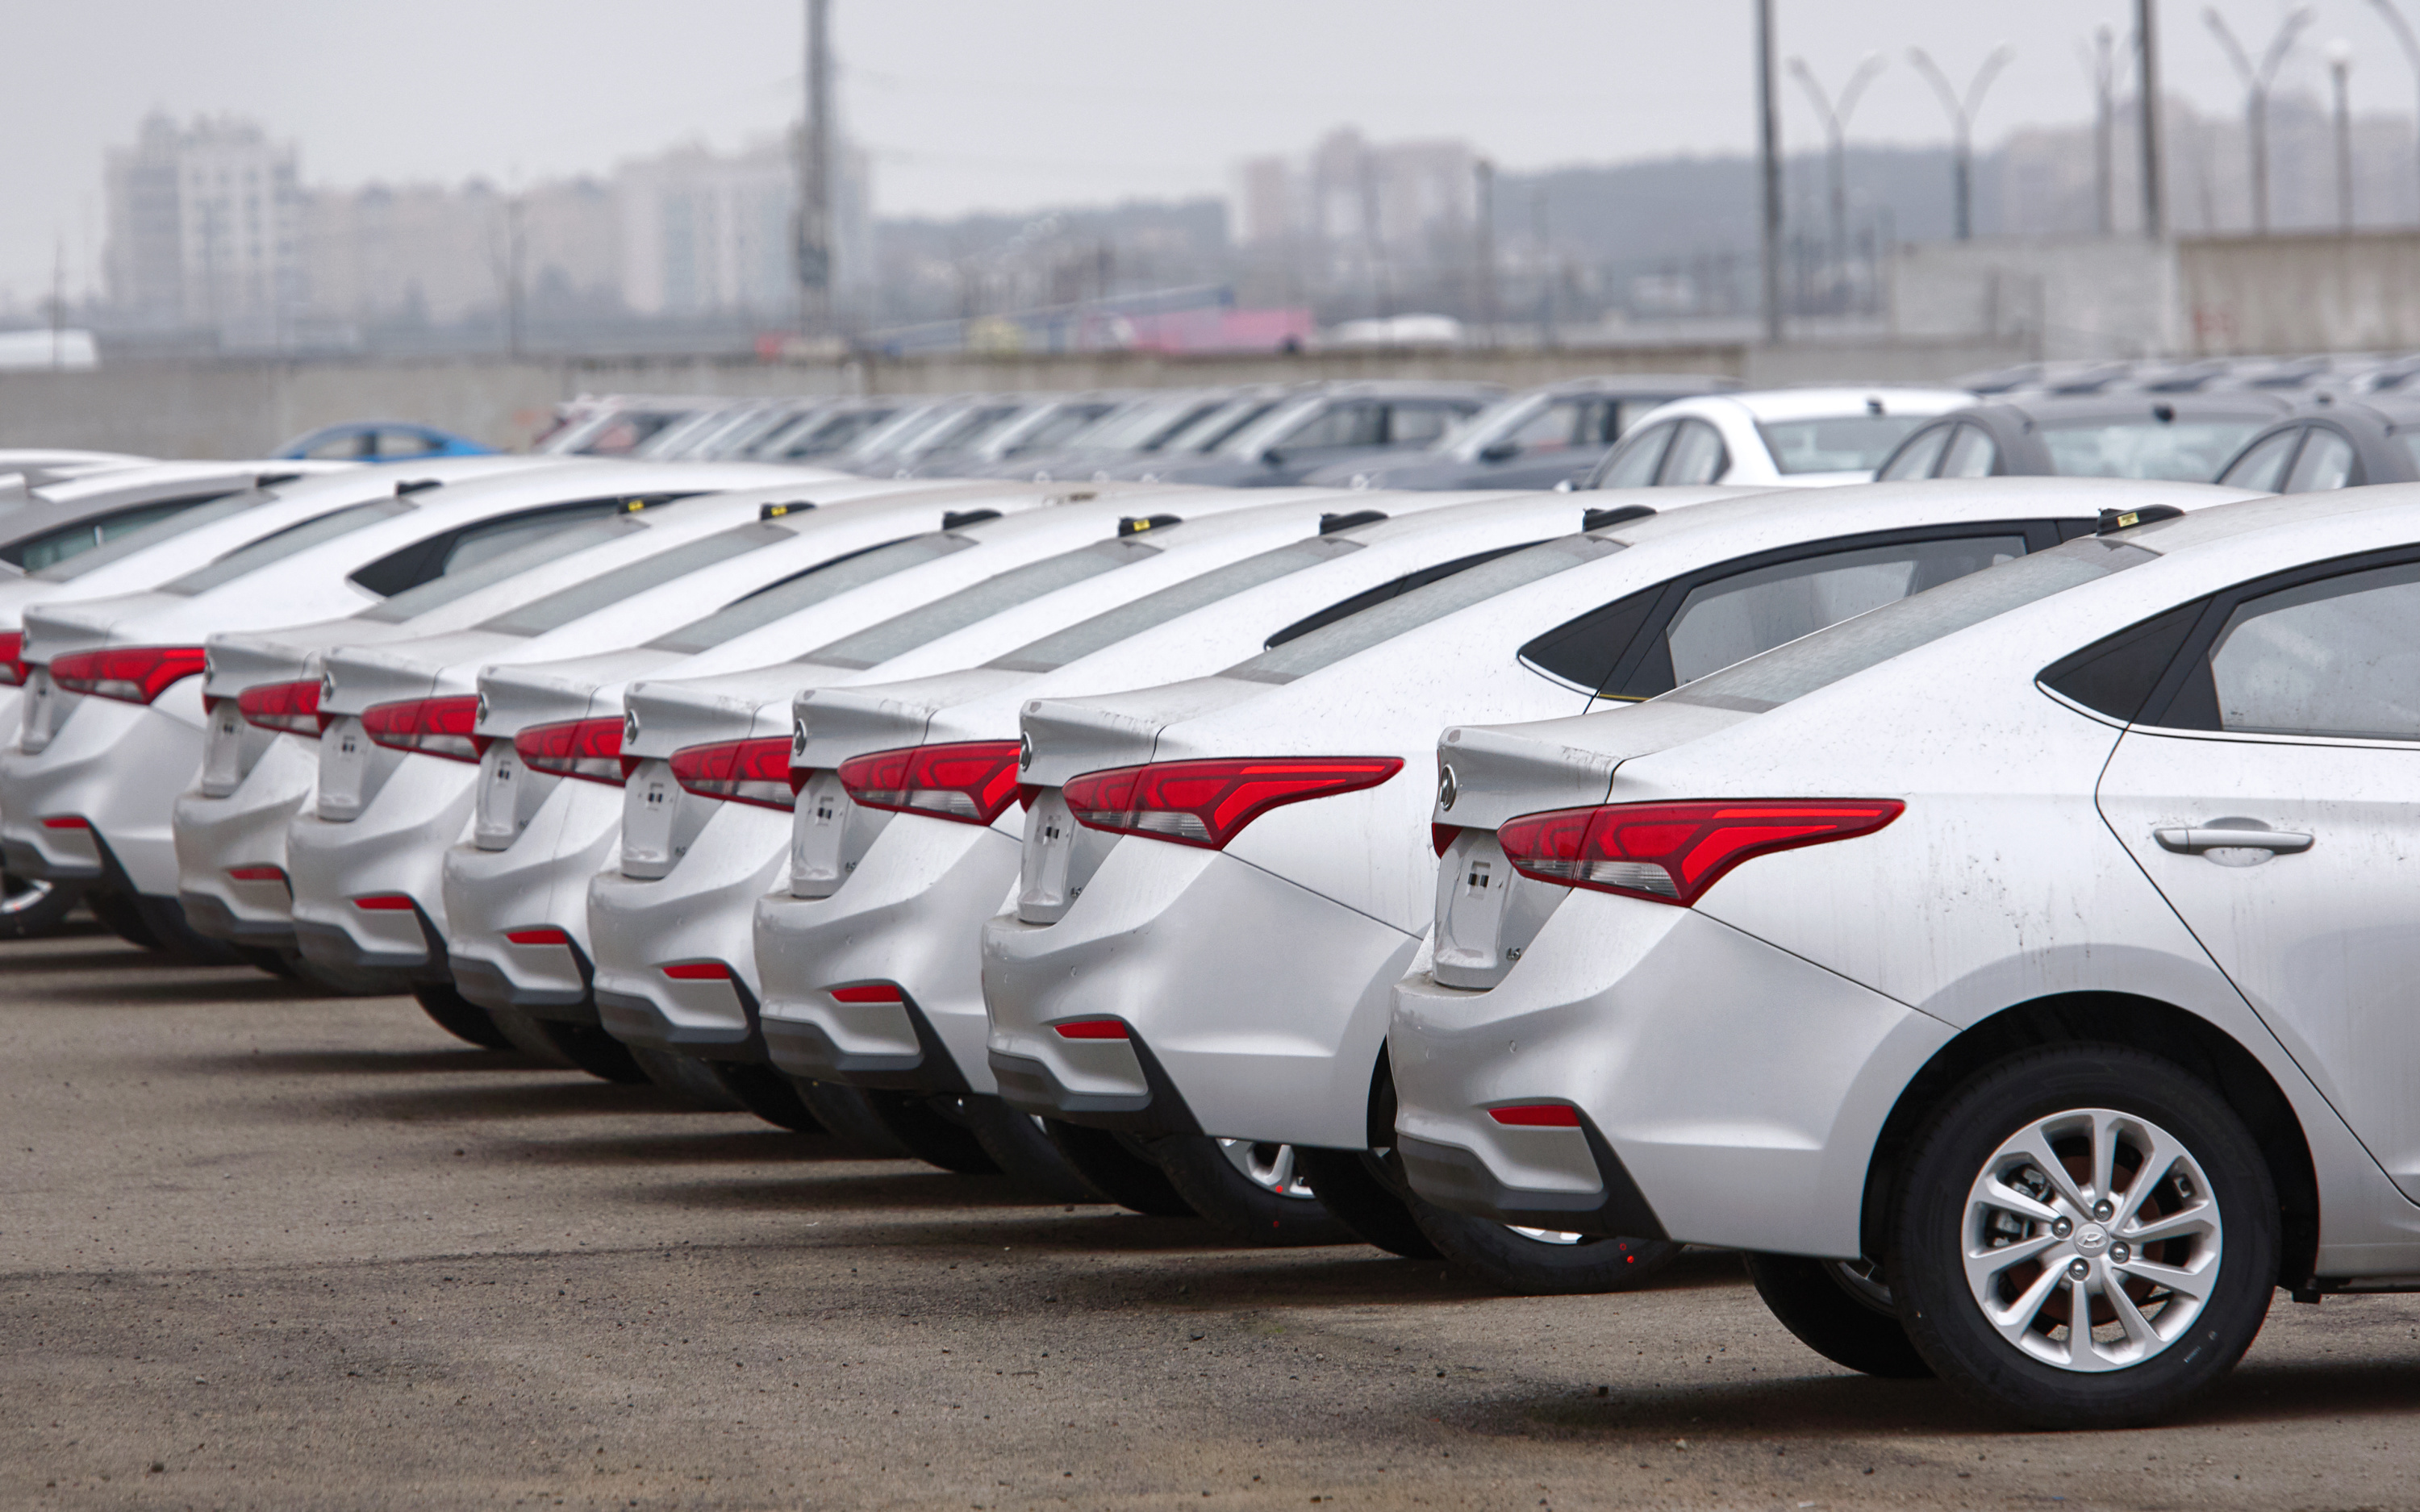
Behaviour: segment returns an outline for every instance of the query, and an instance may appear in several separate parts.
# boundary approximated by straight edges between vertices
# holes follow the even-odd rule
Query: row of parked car
[[[334,992],[408,992],[454,1035],[964,1172],[1004,1171],[1037,1196],[1199,1215],[1244,1242],[1366,1242],[1538,1294],[1636,1286],[1690,1243],[1737,1247],[1779,1320],[1826,1358],[1874,1375],[1933,1375],[2019,1421],[2059,1427],[2140,1422],[2178,1410],[2241,1357],[2279,1286],[2297,1297],[2420,1287],[2419,1039],[2391,1005],[2410,967],[2405,775],[2420,734],[2420,489],[2350,486],[2301,494],[2149,478],[1951,473],[1869,483],[1874,464],[1985,414],[1969,394],[1879,389],[1686,396],[1637,417],[1581,488],[1227,487],[1179,480],[869,477],[786,462],[542,455],[438,457],[406,468],[15,456],[17,501],[0,512],[0,699],[18,714],[0,768],[9,928],[29,933],[82,902],[138,945],[297,976]]]

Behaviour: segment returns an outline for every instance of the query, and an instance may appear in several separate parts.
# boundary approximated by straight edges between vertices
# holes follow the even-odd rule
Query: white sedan
[[[1871,481],[1881,464],[1916,426],[1930,417],[1973,406],[1973,395],[1962,390],[1878,386],[1864,388],[1803,388],[1699,395],[1674,401],[1641,417],[1582,486],[1592,489],[1716,484],[1774,487],[1830,486]]]
[[[2126,1427],[2177,1412],[2233,1366],[2282,1286],[2296,1296],[2420,1288],[2420,1020],[2402,1007],[2420,965],[2410,878],[2420,741],[2420,486],[2241,503],[2102,532],[1814,635],[1630,711],[1542,725],[1449,730],[1435,821],[1457,831],[1437,901],[1435,965],[1399,983],[1389,1045],[1399,1093],[1395,1145],[1421,1196],[1476,1214],[1745,1248],[1766,1301],[1797,1336],[1838,1363],[1880,1375],[1931,1375],[2010,1418],[2042,1427]]]

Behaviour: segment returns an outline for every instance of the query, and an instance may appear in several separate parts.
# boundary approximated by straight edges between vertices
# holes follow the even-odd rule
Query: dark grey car
[[[1498,385],[1437,381],[1347,381],[1316,385],[1278,405],[1213,451],[1186,457],[1153,455],[1106,470],[1107,477],[1215,486],[1269,486],[1295,485],[1323,469],[1364,466],[1427,450],[1461,423],[1500,396]]]
[[[1638,418],[1672,399],[1737,389],[1737,379],[1686,375],[1637,375],[1575,378],[1508,397],[1473,417],[1424,454],[1375,461],[1343,462],[1315,471],[1301,480],[1310,485],[1417,490],[1493,488],[1545,490],[1568,482],[1576,486]]]
[[[2163,393],[2124,391],[2071,396],[2032,395],[1946,413],[1911,432],[1877,470],[1877,481],[1994,476],[2086,476],[2206,482],[2265,424],[2291,410],[2289,401],[2254,389],[2218,392]]]
[[[2223,484],[2271,492],[2298,493],[2376,484],[2420,481],[2420,395],[2398,397],[2381,394],[2365,401],[2321,399],[2254,435],[2224,468],[2215,480]]]

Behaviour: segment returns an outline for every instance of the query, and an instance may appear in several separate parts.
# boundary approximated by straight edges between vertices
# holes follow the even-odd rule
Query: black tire
[[[458,1039],[487,1049],[512,1049],[511,1041],[502,1032],[485,1010],[462,997],[449,983],[419,983],[412,988],[412,995],[429,1018]]]
[[[986,1155],[1028,1195],[1040,1201],[1064,1204],[1103,1202],[1109,1199],[1091,1186],[1063,1157],[1033,1117],[1010,1107],[998,1096],[966,1095],[958,1103],[968,1129]]]
[[[132,907],[140,915],[147,930],[163,953],[191,964],[215,965],[256,964],[239,945],[198,933],[188,922],[178,899],[137,894],[129,899]]]
[[[1001,1169],[977,1140],[950,1095],[867,1088],[866,1101],[878,1121],[916,1158],[957,1174],[979,1175],[999,1174]]]
[[[337,996],[380,996],[405,995],[412,990],[411,980],[401,973],[366,968],[332,965],[311,960],[291,948],[278,951],[286,965],[286,974],[311,987]]]
[[[2025,1052],[1981,1071],[1939,1103],[1917,1134],[1892,1195],[1887,1273],[1910,1340],[1946,1384],[2000,1414],[2041,1429],[2112,1428],[2144,1426],[2174,1414],[2224,1376],[2247,1350],[2264,1320],[2276,1285],[2282,1214],[2258,1142],[2211,1087],[2171,1061],[2128,1046],[2078,1044]],[[2078,1340],[2057,1338],[2075,1302],[2069,1287],[2052,1283],[2045,1304],[2014,1343],[1991,1323],[1968,1281],[1967,1250],[1985,1231],[2028,1248],[2036,1228],[2055,1242],[2043,1252],[2053,1266],[2084,1268],[2093,1332],[2121,1327],[2103,1277],[2130,1274],[2118,1291],[2174,1337],[2135,1362],[2095,1370],[2071,1370],[2034,1353],[2064,1350]],[[2197,1311],[2171,1318],[2171,1309],[2193,1307],[2183,1292],[2164,1293],[2136,1273],[2115,1272],[2136,1203],[2171,1214],[2214,1204],[2212,1227],[2156,1241],[2159,1264],[2216,1271]],[[2033,1165],[2001,1165],[2001,1177],[2041,1192],[2063,1215],[2072,1203],[2056,1190],[2062,1182],[2094,1207],[2056,1227],[2025,1223],[2002,1208],[1970,1215],[1970,1196],[2006,1144],[2035,1126],[2063,1171],[2054,1179]],[[2138,1132],[2111,1139],[2112,1192],[2087,1191],[2094,1157],[2088,1110],[2111,1110],[2160,1132],[2182,1155],[2150,1174],[2147,1195],[2134,1186],[2143,1148],[2154,1142]],[[2030,1258],[1995,1278],[1998,1297],[2054,1273]],[[2103,1227],[2102,1203],[2123,1194],[2124,1207],[2111,1206],[2117,1221]]]
[[[44,881],[0,872],[0,938],[30,938],[55,933],[82,900],[83,888],[73,884]]]
[[[1295,1147],[1295,1162],[1328,1211],[1364,1242],[1400,1257],[1418,1259],[1436,1258],[1440,1252],[1421,1231],[1406,1201],[1373,1168],[1376,1156],[1367,1151]]]
[[[1451,1211],[1415,1198],[1412,1211],[1422,1231],[1450,1264],[1503,1290],[1517,1295],[1578,1295],[1618,1291],[1637,1286],[1673,1262],[1683,1247],[1668,1241],[1619,1237],[1567,1236],[1559,1238],[1537,1238],[1493,1220]]]
[[[909,1160],[914,1156],[877,1118],[861,1088],[794,1076],[785,1076],[799,1100],[826,1130],[861,1159]]]
[[[710,1067],[725,1089],[743,1108],[768,1123],[792,1132],[807,1134],[824,1133],[824,1126],[801,1100],[787,1078],[768,1066],[718,1061]]]
[[[1238,1240],[1268,1247],[1353,1243],[1359,1236],[1327,1211],[1295,1165],[1292,1146],[1223,1140],[1202,1135],[1171,1135],[1154,1141],[1149,1148],[1176,1190],[1200,1215]],[[1248,1161],[1258,1174],[1249,1174],[1241,1165]]]
[[[142,914],[126,895],[107,886],[95,886],[86,892],[85,901],[87,908],[105,928],[122,939],[142,949],[157,951],[163,949],[163,944],[152,931]]]
[[[743,1112],[742,1105],[712,1068],[704,1061],[672,1052],[626,1044],[626,1048],[646,1080],[681,1105],[693,1111]]]
[[[645,1084],[647,1077],[631,1057],[628,1047],[598,1027],[542,1019],[523,1010],[507,1007],[488,1007],[489,1018],[513,1044],[541,1063],[575,1069],[616,1085]]]
[[[1090,1185],[1112,1202],[1146,1216],[1192,1218],[1200,1215],[1171,1182],[1164,1169],[1130,1139],[1110,1132],[1047,1119],[1044,1132],[1067,1163]]]
[[[1789,1332],[1823,1358],[1853,1370],[1885,1379],[1925,1379],[1933,1372],[1910,1341],[1886,1288],[1871,1276],[1848,1270],[1841,1261],[1750,1252],[1745,1256],[1748,1273],[1761,1300]]]

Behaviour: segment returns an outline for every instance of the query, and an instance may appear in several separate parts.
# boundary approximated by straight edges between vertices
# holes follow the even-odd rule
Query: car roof
[[[2269,420],[2288,414],[2293,407],[2279,395],[2260,390],[2232,390],[2157,393],[2132,389],[2074,394],[2033,394],[2005,397],[1974,408],[1980,411],[2001,411],[2037,423],[2133,419],[2148,416],[2164,420],[2220,419]]]
[[[1752,420],[1761,423],[1866,414],[1878,402],[1885,414],[1918,414],[1926,416],[1973,405],[1973,396],[1965,391],[1942,387],[1876,385],[1861,387],[1837,386],[1757,390],[1697,396],[1674,401],[1674,413],[1714,411],[1720,407],[1735,407]]]

